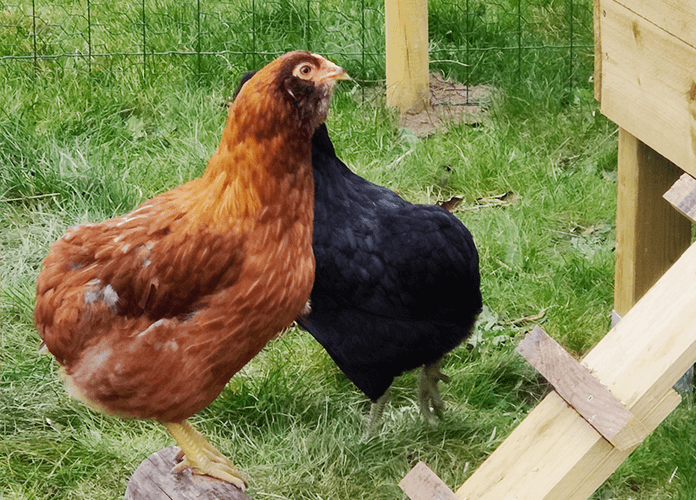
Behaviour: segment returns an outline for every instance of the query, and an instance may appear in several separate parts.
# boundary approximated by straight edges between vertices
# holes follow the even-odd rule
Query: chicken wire
[[[37,72],[44,68],[73,66],[83,71],[136,69],[146,78],[154,71],[174,65],[184,66],[195,76],[211,73],[221,66],[255,69],[286,50],[305,49],[319,52],[343,65],[355,79],[363,83],[383,81],[385,77],[384,4],[382,0],[221,0],[118,0],[106,2],[90,0],[25,0],[4,3],[0,0],[0,66],[20,66]],[[550,80],[560,80],[569,87],[590,74],[592,49],[592,9],[590,0],[431,0],[429,4],[429,29],[431,68],[466,83],[523,83],[527,73],[535,72]]]

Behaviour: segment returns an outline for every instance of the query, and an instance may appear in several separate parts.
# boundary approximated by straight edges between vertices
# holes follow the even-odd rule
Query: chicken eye
[[[295,71],[295,75],[301,78],[305,79],[309,78],[312,74],[313,73],[313,69],[311,65],[305,63],[297,67]]]

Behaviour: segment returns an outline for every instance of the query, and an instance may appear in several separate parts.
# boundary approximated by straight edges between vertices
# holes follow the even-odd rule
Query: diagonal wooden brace
[[[595,377],[579,362],[570,356],[560,345],[537,326],[518,344],[517,351],[552,384],[558,394],[610,443],[619,450],[626,450],[634,447],[647,437],[649,430]]]
[[[692,222],[696,224],[696,179],[687,173],[683,173],[679,179],[663,196],[665,199]]]
[[[457,500],[456,496],[449,488],[424,462],[420,461],[400,482],[399,485],[406,495],[412,500]]]

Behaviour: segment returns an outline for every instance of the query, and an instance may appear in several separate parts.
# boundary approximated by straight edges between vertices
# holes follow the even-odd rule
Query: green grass
[[[522,82],[496,91],[480,126],[455,126],[422,140],[398,128],[396,114],[379,98],[363,99],[361,89],[343,81],[333,103],[328,125],[339,155],[356,173],[396,191],[412,202],[431,203],[456,195],[464,198],[457,215],[471,230],[479,247],[485,309],[475,336],[446,357],[443,369],[453,380],[442,388],[448,409],[439,425],[431,428],[422,421],[416,403],[416,373],[404,374],[395,381],[380,436],[369,441],[362,439],[370,406],[363,395],[345,378],[310,335],[294,329],[272,342],[234,378],[217,400],[191,420],[251,478],[251,498],[326,499],[404,499],[397,483],[418,460],[424,460],[453,488],[458,487],[546,393],[547,385],[513,350],[532,323],[517,320],[542,313],[537,322],[570,351],[582,355],[607,332],[612,305],[615,229],[616,127],[600,115],[585,78],[571,92],[559,77],[567,61],[529,50]],[[99,221],[130,210],[141,201],[201,174],[217,143],[226,115],[225,103],[243,70],[251,69],[248,57],[203,60],[203,78],[194,75],[192,59],[162,58],[152,62],[145,82],[137,64],[99,63],[90,74],[79,60],[41,63],[36,76],[25,62],[0,64],[0,236],[1,258],[0,499],[121,499],[130,473],[151,453],[173,443],[162,427],[150,422],[128,422],[95,413],[67,396],[52,358],[36,353],[40,339],[32,324],[36,274],[51,244],[71,225],[88,220]],[[689,397],[592,497],[596,500],[692,499],[696,493],[696,434],[691,401]],[[261,9],[270,34],[285,34],[275,46],[270,35],[258,48],[272,52],[303,41],[302,15],[292,2],[280,1]],[[502,43],[511,28],[507,3],[475,6],[475,18],[483,21],[474,37],[482,43]],[[538,0],[524,12],[547,38],[554,34],[564,14],[558,2]],[[354,38],[359,35],[344,18],[355,15],[347,0],[334,6],[320,21],[341,31]],[[435,45],[454,58],[464,35],[448,28],[430,30]],[[486,65],[485,81],[515,81],[493,58]],[[476,199],[512,192],[511,203],[496,207],[479,208]],[[432,2],[430,22],[451,18],[452,3]],[[187,38],[185,33],[162,30],[160,43]],[[370,79],[383,73],[383,62],[368,59]],[[191,5],[183,4],[167,14],[178,20]],[[383,49],[379,31],[369,45],[375,54]],[[347,66],[359,63],[346,55]]]

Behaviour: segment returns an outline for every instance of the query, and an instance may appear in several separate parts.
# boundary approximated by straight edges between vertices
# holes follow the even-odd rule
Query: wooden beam
[[[671,387],[696,360],[696,279],[696,244],[690,247],[684,254],[622,319],[587,355],[581,362],[650,432],[679,404],[680,398]],[[619,450],[605,439],[556,393],[550,393],[455,493],[460,500],[495,500],[513,498],[517,500],[584,500],[607,479],[633,449]]]
[[[696,38],[686,40],[666,31],[614,0],[599,0],[600,5],[596,12],[599,18],[601,61],[601,111],[618,125],[684,170],[696,176],[696,70]],[[696,24],[689,24],[684,16],[693,19],[696,15],[692,1],[688,7],[685,0],[654,2],[647,0],[621,0],[628,4],[635,4],[647,13],[670,12],[669,28],[685,37],[695,37]],[[665,4],[682,4],[682,9],[667,9]],[[687,10],[691,16],[684,15]]]
[[[684,42],[696,48],[696,10],[694,7],[693,0],[662,0],[658,2],[654,0],[618,0],[619,3],[628,9]]]
[[[616,235],[617,244],[616,255],[614,309],[622,317],[681,255],[690,243],[690,226],[688,221],[676,212],[662,196],[680,176],[682,171],[672,163],[638,140],[624,129],[619,129],[618,185]]]
[[[696,179],[685,172],[679,179],[667,192],[663,197],[676,209],[683,215],[688,218],[691,222],[696,223]]]
[[[601,13],[600,0],[593,0],[594,42],[594,71],[593,76],[594,98],[601,103],[602,97],[602,67],[603,55],[601,43],[601,38],[600,21]]]
[[[385,0],[386,46],[386,81],[387,105],[399,108],[401,113],[418,113],[430,106],[429,79],[428,31],[428,13],[427,0]]]
[[[642,423],[631,414],[619,400],[584,367],[567,353],[560,345],[537,326],[518,345],[517,350],[533,367],[551,383],[561,397],[569,404],[596,430],[617,449],[624,450],[634,447],[645,439],[649,433]]]
[[[447,486],[425,463],[421,461],[400,481],[399,485],[406,495],[412,500],[459,500]]]
[[[125,495],[124,500],[158,500],[187,499],[210,500],[249,500],[246,494],[232,484],[208,476],[194,475],[188,470],[174,474],[170,470],[177,464],[176,457],[179,451],[179,447],[171,446],[150,455],[138,468],[129,480]]]
[[[628,456],[632,450],[618,450],[605,440],[556,393],[552,392],[541,402],[455,493],[459,500],[498,500],[505,499],[526,500],[586,500]],[[681,398],[673,391],[662,401],[657,402],[653,414],[641,416],[643,422],[651,432],[678,404]]]

